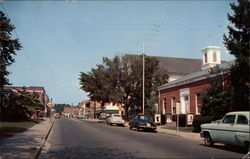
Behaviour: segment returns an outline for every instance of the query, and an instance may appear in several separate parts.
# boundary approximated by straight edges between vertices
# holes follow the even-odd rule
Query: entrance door
[[[189,94],[189,88],[185,88],[187,89],[181,89],[180,92],[180,103],[181,101],[180,105],[181,103],[180,107],[181,105],[180,109],[180,113],[183,114],[190,113],[190,109]]]

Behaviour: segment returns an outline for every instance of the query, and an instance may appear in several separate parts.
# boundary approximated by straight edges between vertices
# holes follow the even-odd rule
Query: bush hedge
[[[186,125],[186,115],[184,114],[180,114],[179,117],[179,126],[181,127],[185,127]],[[173,121],[177,121],[177,115],[173,115],[172,119]]]
[[[193,122],[194,132],[200,132],[201,130],[200,125],[205,123],[209,123],[214,120],[215,120],[213,116],[204,116],[196,115],[194,118]]]

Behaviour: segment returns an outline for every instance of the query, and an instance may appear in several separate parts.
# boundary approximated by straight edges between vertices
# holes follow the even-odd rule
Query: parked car
[[[151,116],[144,114],[139,114],[137,115],[132,119],[129,121],[129,127],[131,131],[134,127],[137,130],[149,130],[156,131],[157,127],[157,126],[153,121]]]
[[[216,143],[221,143],[230,145],[243,146],[245,146],[249,151],[250,137],[250,111],[243,111],[239,112],[231,112],[226,114],[222,120],[218,120],[209,124],[203,124],[201,125],[201,129],[200,136],[204,138],[204,142],[206,146],[213,146],[215,142]]]
[[[84,119],[85,117],[85,115],[79,115],[78,114],[77,119]]]
[[[55,119],[60,119],[61,115],[58,113],[57,113],[54,115]]]
[[[104,112],[102,112],[101,114],[100,112],[99,119],[102,120],[106,120],[109,116],[110,115]]]
[[[113,125],[113,124],[125,126],[125,122],[122,118],[121,115],[117,114],[111,114],[106,120],[107,124],[109,125]]]

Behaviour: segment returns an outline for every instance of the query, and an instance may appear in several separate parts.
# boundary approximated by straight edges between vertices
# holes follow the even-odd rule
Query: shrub
[[[205,123],[209,123],[214,120],[215,120],[213,116],[204,116],[196,115],[194,118],[193,124],[194,130],[194,132],[200,132],[201,130],[200,125]]]
[[[186,125],[186,114],[180,114],[179,117],[179,127],[185,127]],[[177,121],[177,115],[173,115],[172,118],[173,121]]]

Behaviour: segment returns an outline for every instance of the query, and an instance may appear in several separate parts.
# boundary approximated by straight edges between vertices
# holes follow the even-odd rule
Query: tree
[[[15,121],[26,120],[30,118],[32,114],[44,109],[44,105],[42,105],[38,99],[39,95],[38,94],[34,92],[32,93],[28,93],[24,87],[23,89],[16,94],[12,93],[7,95],[8,94],[5,94],[3,100],[3,104],[0,110],[1,121]]]
[[[233,101],[232,105],[234,110],[250,110],[250,99],[249,95],[250,85],[250,78],[249,74],[250,64],[250,52],[249,54],[250,46],[250,1],[246,0],[238,0],[238,4],[231,4],[231,8],[234,12],[232,15],[228,14],[228,19],[234,26],[229,25],[228,27],[229,33],[228,37],[224,34],[224,42],[226,46],[230,53],[236,57],[235,63],[232,67],[230,72],[231,76],[232,96]]]
[[[210,80],[210,89],[209,87],[204,95],[203,93],[203,101],[204,105],[202,107],[201,111],[201,115],[206,116],[213,116],[214,119],[220,119],[228,112],[232,110],[231,103],[231,88],[229,82],[228,84],[229,79],[229,75],[227,70],[223,70],[217,66],[215,67],[210,69],[209,82]]]
[[[7,76],[11,73],[7,71],[7,67],[11,65],[15,61],[13,57],[13,55],[16,55],[16,51],[20,50],[22,46],[21,45],[18,39],[13,39],[11,38],[12,34],[11,32],[16,28],[10,23],[10,19],[7,18],[4,13],[0,11],[0,87],[1,89],[4,85],[8,85],[10,84],[7,78]]]
[[[123,105],[125,109],[126,119],[130,113],[131,114],[141,112],[142,108],[142,56],[120,58],[117,56],[112,59],[103,58],[103,64],[99,65],[94,69],[87,73],[81,72],[79,80],[80,80],[81,89],[89,93],[88,97],[89,96],[91,100],[95,100],[103,103],[110,102],[117,103]],[[145,60],[145,96],[146,102],[145,107],[149,106],[153,107],[152,100],[158,94],[157,87],[166,82],[168,76],[166,71],[159,70],[158,65],[159,61],[155,58],[150,57],[146,57]],[[151,108],[146,110],[152,110]]]
[[[57,113],[62,112],[63,112],[64,108],[64,106],[69,106],[71,104],[55,104],[55,107],[54,105],[55,110]]]

